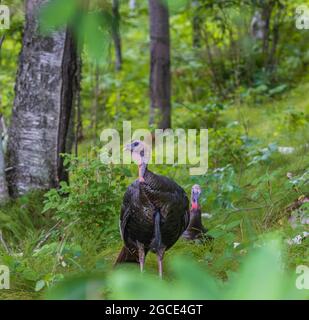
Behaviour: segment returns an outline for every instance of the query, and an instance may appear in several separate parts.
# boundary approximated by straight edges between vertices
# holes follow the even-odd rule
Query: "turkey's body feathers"
[[[125,193],[121,210],[120,221],[120,226],[121,234],[127,248],[134,252],[137,248],[136,243],[137,241],[143,244],[145,249],[145,253],[151,250],[156,252],[158,248],[152,246],[155,236],[154,219],[157,212],[160,214],[160,220],[161,243],[167,251],[179,238],[187,227],[189,220],[189,202],[184,190],[173,181],[164,176],[160,176],[146,170],[144,177],[145,182],[141,183],[137,180],[130,185]]]

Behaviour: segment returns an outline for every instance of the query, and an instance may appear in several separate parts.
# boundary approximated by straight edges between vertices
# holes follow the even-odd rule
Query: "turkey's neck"
[[[192,197],[191,200],[190,218],[190,224],[189,222],[190,227],[195,227],[199,228],[202,226],[201,217],[201,209],[199,204],[198,199],[194,199],[194,197]]]
[[[139,170],[138,169],[139,175],[139,180],[140,182],[144,182],[145,180],[145,174],[147,170],[147,163],[146,163],[143,161],[142,160],[138,166]]]
[[[203,229],[203,227],[201,219],[201,213],[200,208],[196,209],[193,209],[191,206],[190,215],[190,220],[189,224],[188,229],[192,228],[196,230],[197,229]]]
[[[192,210],[196,210],[200,209],[200,206],[198,200],[197,200],[192,197],[191,200],[191,208]]]

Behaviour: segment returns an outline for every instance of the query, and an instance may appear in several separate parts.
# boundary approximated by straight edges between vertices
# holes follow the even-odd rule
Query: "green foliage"
[[[246,163],[248,150],[247,147],[247,140],[245,135],[243,135],[241,130],[238,124],[232,124],[225,127],[222,127],[216,130],[209,129],[209,153],[210,167],[214,168],[221,167],[225,166],[229,164],[238,165]]]
[[[111,286],[116,289],[113,298],[124,299],[159,299],[249,299],[297,299],[306,297],[306,292],[295,289],[295,277],[290,273],[284,274],[280,260],[280,247],[277,241],[274,243],[270,243],[254,250],[245,260],[239,272],[231,275],[231,279],[226,283],[217,280],[210,276],[199,266],[192,262],[185,260],[176,260],[173,264],[173,270],[175,278],[172,284],[164,282],[159,282],[154,278],[144,275],[138,275],[135,273],[128,274],[121,270],[113,276]]]
[[[78,41],[79,48],[89,56],[90,60],[98,64],[103,64],[108,56],[112,30],[116,25],[110,8],[105,1],[96,3],[91,5],[83,3],[83,1],[70,0],[65,2],[58,0],[51,0],[42,7],[40,13],[40,26],[41,32],[45,35],[47,35],[54,30],[64,29],[68,25]]]
[[[70,223],[74,222],[80,228],[86,230],[91,226],[96,225],[101,232],[107,232],[115,229],[115,221],[119,214],[119,204],[126,187],[125,179],[127,172],[117,166],[114,167],[103,164],[97,157],[81,157],[77,158],[71,155],[65,155],[65,159],[64,163],[68,168],[71,175],[70,183],[62,182],[59,189],[53,189],[46,193],[44,204],[44,211],[53,210],[57,219],[63,219],[66,223]]]
[[[77,30],[79,39],[81,44],[84,44],[84,47],[89,56],[92,61],[96,61],[100,63],[105,63],[106,58],[108,57],[111,38],[110,34],[112,26],[112,19],[111,15],[107,12],[103,11],[94,11],[96,12],[91,12],[81,17],[81,20],[79,21]]]
[[[45,34],[54,30],[55,29],[63,28],[67,23],[71,24],[78,8],[78,1],[74,0],[68,0],[64,2],[60,0],[52,0],[47,3],[42,7],[40,15],[40,23],[41,31]]]
[[[309,170],[308,168],[305,172],[299,175],[291,177],[291,178],[288,182],[289,185],[294,187],[301,188],[306,188],[309,183]]]
[[[305,112],[298,112],[293,109],[295,108],[288,108],[290,109],[286,111],[284,121],[284,126],[289,130],[294,131],[296,130],[300,127],[305,127],[309,125],[309,115],[304,113]]]
[[[185,10],[188,5],[190,4],[190,0],[160,0],[164,3],[165,2],[169,10],[170,15],[178,13],[181,11]]]
[[[218,168],[214,170],[207,173],[205,177],[205,184],[207,187],[205,191],[205,196],[207,200],[207,204],[214,209],[229,209],[234,208],[234,201],[241,196],[241,189],[237,182],[237,176],[234,169],[231,165],[227,165],[226,167]]]
[[[15,201],[12,201],[3,206],[0,206],[0,229],[3,233],[4,238],[8,237],[11,241],[7,245],[14,248],[17,244],[22,242],[27,237],[34,237],[39,234],[39,229],[50,226],[50,220],[48,215],[43,216],[41,215],[42,207],[41,199],[43,194],[40,191],[35,193],[31,193],[26,196],[24,196]]]
[[[4,114],[4,115],[7,120],[11,113],[14,97],[14,87],[19,53],[21,48],[21,44],[23,21],[24,17],[22,7],[23,3],[18,0],[10,0],[5,2],[11,9],[10,30],[4,30],[0,29],[0,38],[5,35],[2,45],[0,49],[0,89],[0,113]]]
[[[47,298],[54,299],[93,299],[92,293],[97,298],[102,298],[102,292],[112,290],[108,295],[109,298],[118,299],[229,299],[303,299],[308,298],[308,293],[304,290],[297,290],[295,286],[296,273],[282,268],[281,244],[279,239],[265,239],[255,248],[251,248],[249,255],[242,259],[242,265],[239,272],[231,273],[228,280],[224,282],[215,278],[206,271],[203,265],[184,258],[175,258],[171,264],[172,279],[168,280],[158,281],[157,276],[147,274],[141,274],[136,270],[118,270],[107,277],[107,282],[103,280],[102,275],[98,278],[91,276],[73,279],[60,283],[48,292]],[[86,288],[96,283],[96,287],[90,294],[86,294]],[[100,278],[100,282],[95,281]]]
[[[68,279],[63,282],[58,286],[56,286],[46,294],[46,299],[51,300],[93,300],[102,299],[104,296],[102,292],[106,281],[104,278],[104,273],[99,276],[91,275],[86,275],[82,277],[77,277]]]
[[[0,293],[0,298],[32,298],[45,297],[49,299],[132,298],[203,298],[211,299],[233,298],[303,298],[303,292],[294,292],[295,266],[309,263],[308,239],[297,245],[283,245],[282,249],[275,243],[264,246],[264,234],[272,229],[280,233],[284,242],[307,230],[301,219],[307,217],[308,207],[306,203],[290,212],[287,207],[308,195],[308,92],[309,32],[295,30],[294,9],[299,2],[280,1],[285,7],[279,27],[280,35],[273,66],[268,66],[266,61],[271,51],[263,52],[262,41],[253,39],[249,32],[253,12],[260,9],[264,2],[255,2],[256,6],[246,1],[199,1],[200,6],[193,8],[184,0],[168,2],[171,15],[172,108],[174,128],[209,128],[209,170],[205,176],[189,177],[186,166],[154,166],[152,170],[175,179],[189,194],[193,183],[199,183],[203,190],[201,197],[202,209],[212,218],[202,221],[214,238],[211,244],[198,241],[190,243],[180,240],[167,253],[165,259],[165,280],[160,282],[157,277],[149,275],[158,271],[155,255],[147,257],[146,274],[123,270],[109,273],[122,244],[118,229],[118,217],[123,194],[131,179],[127,179],[134,167],[104,166],[93,153],[87,156],[90,146],[97,145],[99,129],[112,127],[121,130],[122,120],[132,120],[133,129],[148,127],[149,89],[149,22],[147,1],[139,1],[134,12],[129,10],[127,1],[121,1],[120,26],[124,62],[121,71],[114,72],[114,54],[110,36],[115,24],[111,9],[111,1],[90,1],[89,10],[81,12],[77,5],[78,1],[53,1],[41,11],[41,30],[47,32],[69,24],[84,50],[82,54],[83,66],[81,99],[84,140],[79,146],[79,157],[65,156],[71,183],[62,183],[59,189],[50,190],[44,198],[41,193],[27,195],[0,208],[0,228],[3,240],[0,244],[0,264],[8,265],[11,271],[12,290]],[[0,52],[0,111],[9,120],[14,98],[14,87],[24,19],[21,1],[7,0],[12,10],[11,28],[5,32],[6,37]],[[192,47],[192,20],[197,16],[201,18],[200,46]],[[294,150],[291,154],[281,154],[278,147],[288,147]],[[271,29],[280,10],[277,6],[272,13]],[[98,104],[95,134],[94,109],[95,98]],[[291,217],[296,219],[295,227],[290,224]],[[273,44],[273,31],[268,44]],[[279,266],[279,250],[282,262]],[[178,255],[187,257],[179,260]]]
[[[176,112],[182,112],[183,107],[184,108],[190,111],[191,116],[188,120],[187,118],[185,124],[182,120],[179,124],[184,125],[188,128],[196,127],[200,127],[202,126],[206,128],[216,128],[223,125],[221,118],[222,112],[224,110],[228,107],[227,106],[217,101],[213,101],[206,104],[195,104],[185,105],[182,103],[175,103],[174,107]]]
[[[271,155],[278,150],[277,144],[273,143],[271,143],[265,148],[254,150],[248,153],[248,155],[252,157],[252,159],[248,164],[248,166],[255,165],[262,161],[266,162],[268,161],[269,163]]]

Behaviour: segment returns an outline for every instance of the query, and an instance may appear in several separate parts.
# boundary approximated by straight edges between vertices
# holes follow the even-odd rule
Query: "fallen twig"
[[[52,232],[56,227],[62,223],[61,219],[60,221],[57,222],[46,234],[43,239],[39,241],[34,250],[34,251],[39,249],[43,243],[45,243],[48,239],[52,233]]]

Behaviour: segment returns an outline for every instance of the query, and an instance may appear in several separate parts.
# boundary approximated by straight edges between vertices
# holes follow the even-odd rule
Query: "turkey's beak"
[[[124,148],[122,149],[125,151],[132,151],[132,145],[130,144],[126,144]]]

